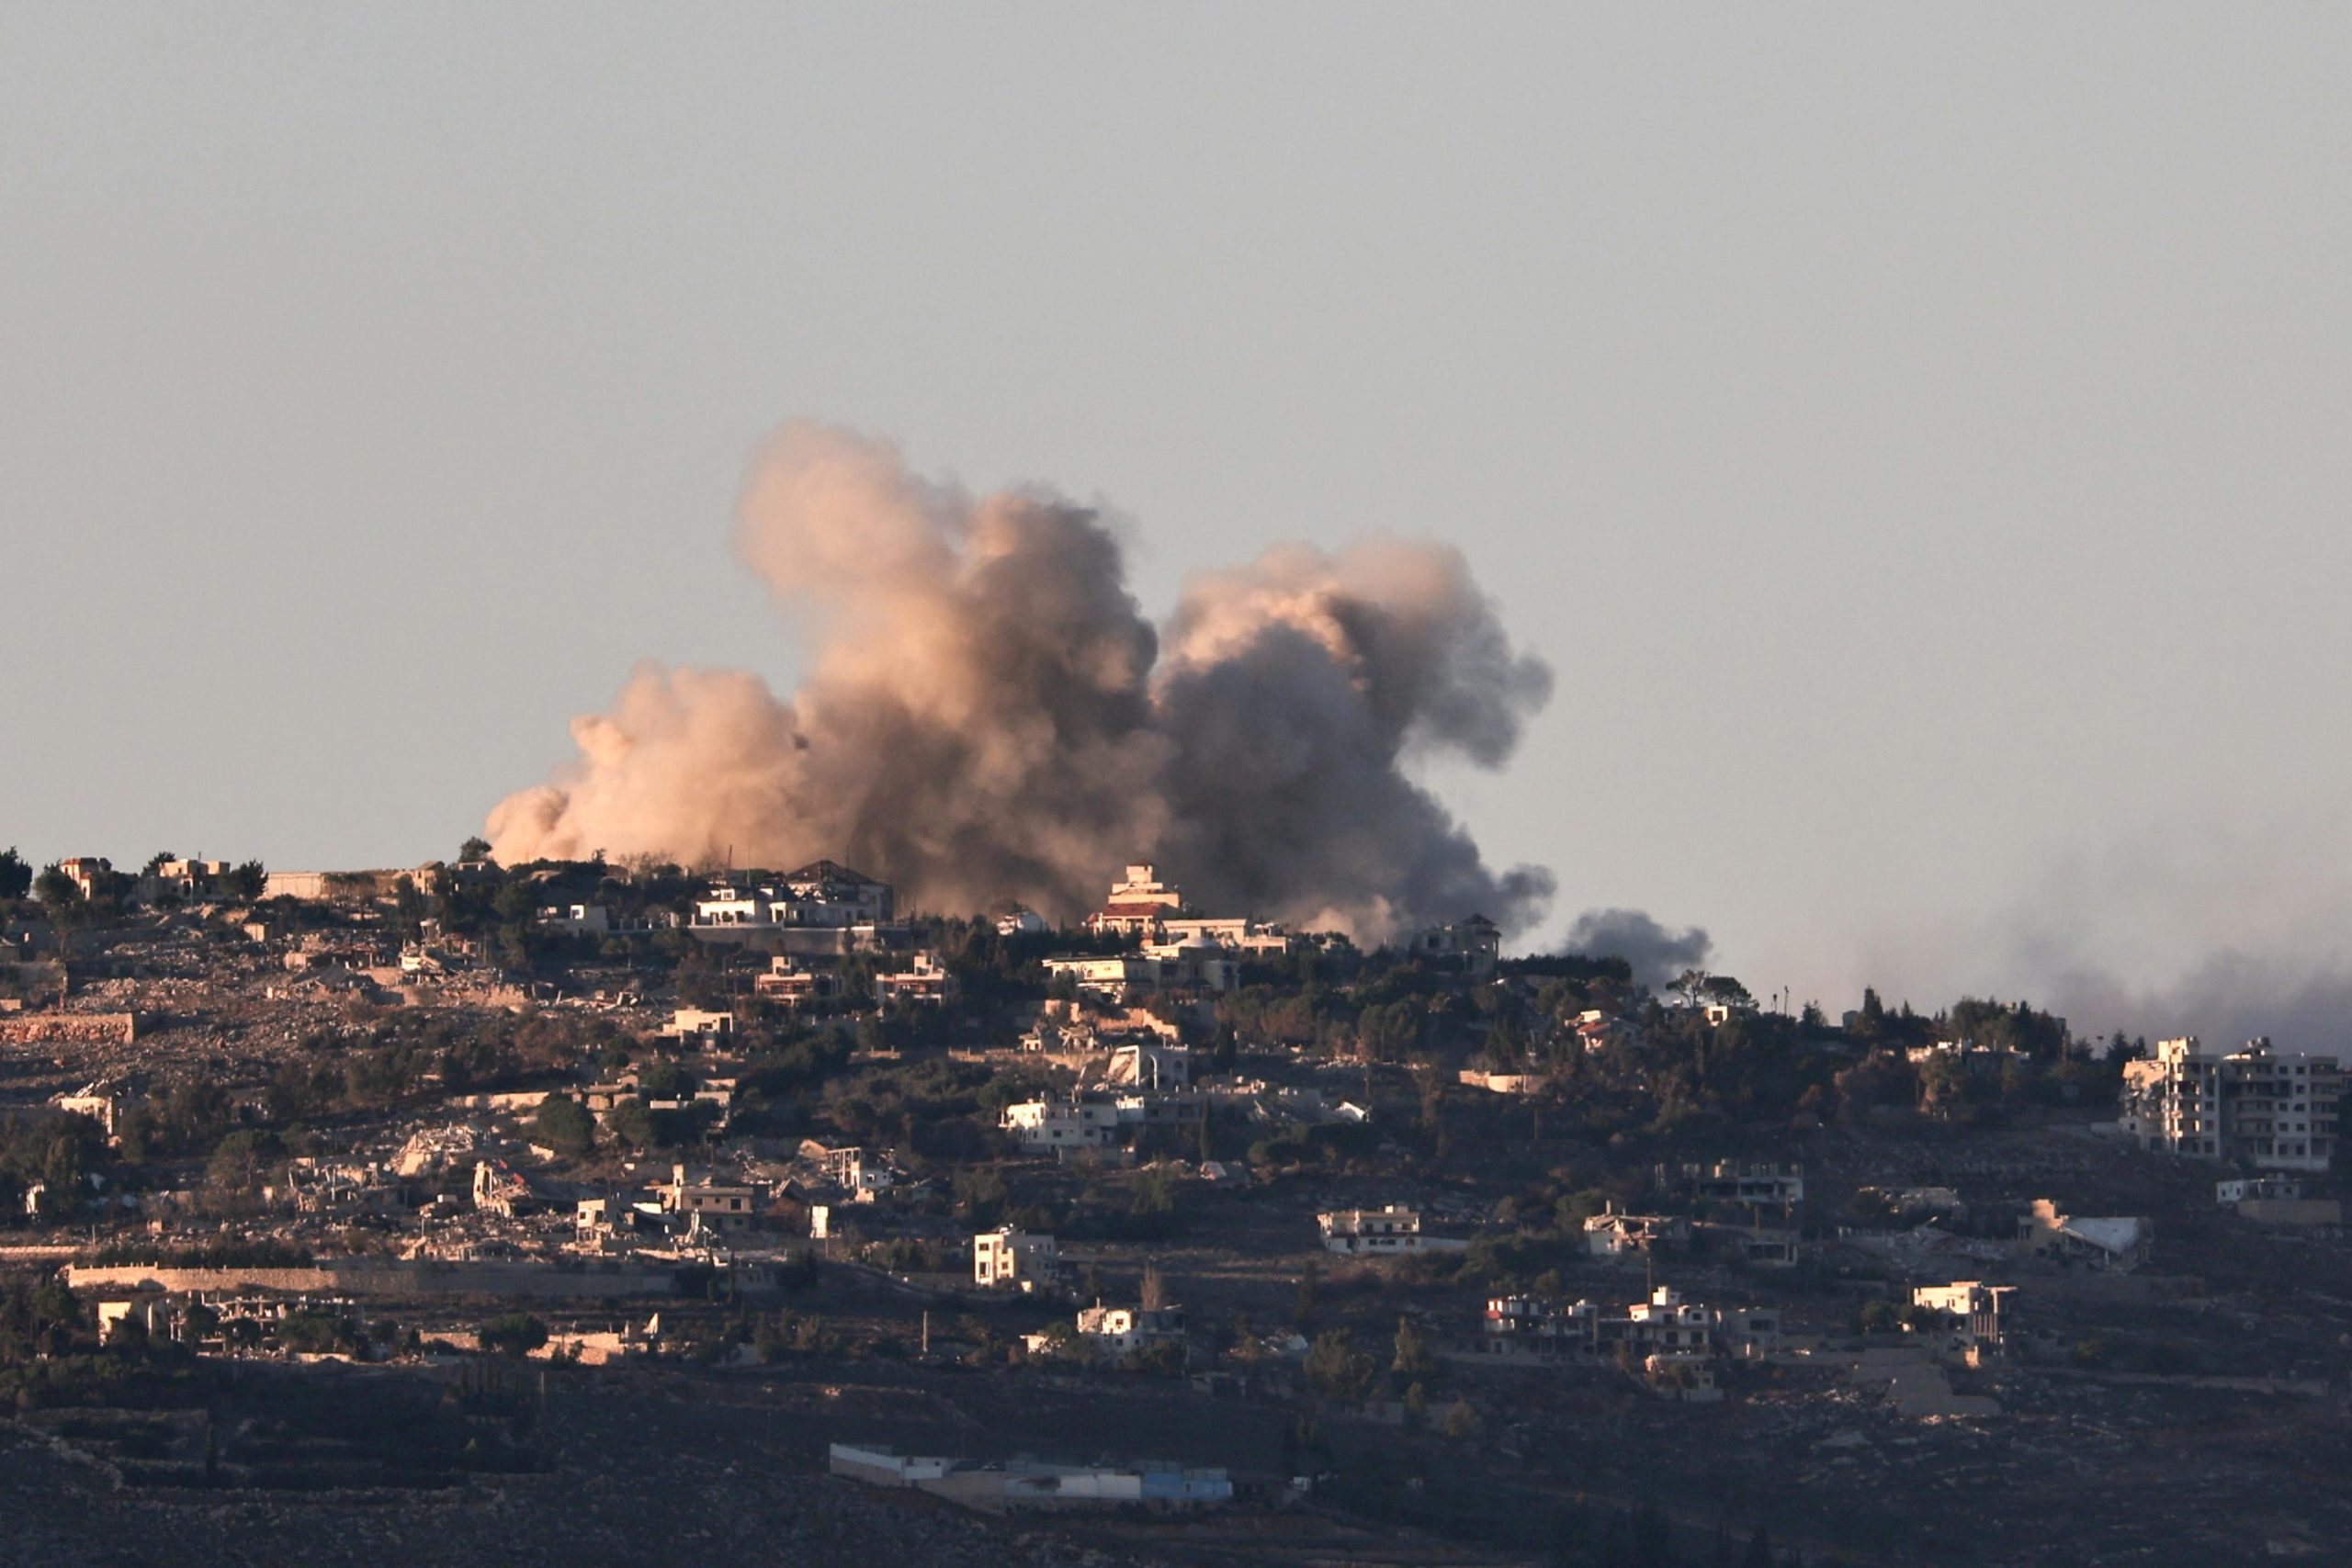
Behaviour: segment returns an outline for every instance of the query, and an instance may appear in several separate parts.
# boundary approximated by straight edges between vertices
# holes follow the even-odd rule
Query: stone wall
[[[127,1044],[133,1043],[137,1030],[135,1013],[80,1013],[50,1011],[0,1014],[0,1044],[26,1045],[45,1043]]]
[[[337,1259],[307,1268],[174,1268],[139,1265],[68,1267],[64,1272],[74,1289],[158,1289],[174,1293],[261,1289],[297,1292],[400,1297],[454,1296],[546,1299],[668,1296],[677,1293],[676,1275],[671,1269],[605,1266],[586,1268],[508,1262],[454,1263]]]

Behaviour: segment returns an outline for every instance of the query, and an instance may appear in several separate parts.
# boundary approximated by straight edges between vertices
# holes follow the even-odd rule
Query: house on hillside
[[[1029,1292],[1050,1289],[1059,1281],[1059,1258],[1056,1238],[1049,1235],[1027,1233],[1007,1226],[973,1236],[974,1282],[981,1288]]]
[[[1451,1251],[1465,1249],[1466,1242],[1427,1236],[1423,1232],[1421,1213],[1406,1205],[1389,1204],[1374,1210],[1359,1209],[1328,1212],[1317,1216],[1323,1245],[1328,1251],[1354,1256],[1397,1256],[1428,1250]]]
[[[2154,1221],[2145,1217],[2077,1217],[2058,1213],[2053,1200],[2034,1200],[2030,1213],[2018,1220],[2018,1242],[2030,1255],[2098,1269],[2128,1272],[2145,1261],[2153,1243]]]
[[[1477,913],[1462,921],[1421,929],[1411,935],[1406,946],[1412,957],[1442,967],[1454,968],[1474,978],[1493,974],[1499,961],[1500,930],[1493,921]]]

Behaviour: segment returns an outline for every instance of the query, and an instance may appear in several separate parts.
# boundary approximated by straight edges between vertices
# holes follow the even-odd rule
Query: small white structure
[[[899,1455],[879,1445],[833,1443],[830,1448],[829,1467],[833,1474],[883,1487],[922,1490],[971,1509],[992,1513],[1139,1506],[1159,1512],[1183,1511],[1231,1502],[1234,1489],[1227,1472],[1218,1469],[1191,1469],[1159,1461],[1080,1466],[1024,1460],[1000,1462],[952,1458]]]
[[[733,1035],[736,1021],[731,1011],[680,1008],[660,1032],[664,1035],[682,1040],[710,1040]]]
[[[1192,1053],[1185,1046],[1134,1043],[1117,1046],[1113,1050],[1103,1081],[1113,1086],[1132,1086],[1154,1089],[1180,1087],[1192,1083]]]
[[[1182,1344],[1185,1331],[1182,1307],[1107,1307],[1099,1303],[1080,1310],[1076,1316],[1076,1343],[1102,1360],[1123,1361],[1151,1346],[1166,1343]],[[1041,1334],[1026,1336],[1023,1343],[1035,1354],[1049,1354],[1056,1347],[1054,1336]]]
[[[535,923],[542,929],[558,930],[572,935],[605,935],[612,931],[610,911],[605,906],[583,904],[545,906],[537,910]]]
[[[52,1098],[50,1104],[62,1112],[85,1116],[97,1122],[111,1140],[116,1133],[119,1101],[114,1093],[96,1084],[91,1084],[73,1094],[62,1094]]]
[[[2267,1225],[2300,1227],[2333,1227],[2341,1224],[2342,1206],[2339,1200],[2306,1198],[2301,1180],[2276,1175],[2217,1182],[2217,1199],[2221,1206],[2234,1210],[2240,1217]]]
[[[1539,1074],[1498,1072],[1474,1067],[1461,1069],[1458,1080],[1464,1085],[1501,1094],[1521,1096],[1541,1093],[1544,1086],[1544,1078]]]

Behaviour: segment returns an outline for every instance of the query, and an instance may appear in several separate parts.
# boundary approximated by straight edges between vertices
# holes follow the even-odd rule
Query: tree
[[[287,1314],[277,1325],[278,1344],[288,1352],[302,1354],[326,1354],[344,1345],[356,1345],[356,1334],[351,1323],[317,1308],[304,1308]]]
[[[1399,1315],[1394,1341],[1393,1371],[1408,1378],[1418,1378],[1434,1371],[1436,1363],[1422,1337],[1408,1317]]]
[[[492,846],[489,841],[477,835],[469,837],[465,840],[458,852],[459,863],[476,862],[488,859],[492,852]]]
[[[223,878],[223,886],[233,898],[248,902],[261,898],[266,890],[267,875],[265,866],[257,859],[237,864]]]
[[[1864,1043],[1876,1042],[1886,1034],[1886,1004],[1879,999],[1879,992],[1866,984],[1863,989],[1863,1009],[1853,1017],[1853,1036]]]
[[[577,1156],[592,1150],[594,1141],[594,1122],[581,1102],[560,1093],[551,1093],[539,1104],[533,1123],[536,1140],[565,1156]]]
[[[232,1190],[246,1190],[257,1186],[264,1172],[283,1152],[276,1133],[241,1128],[223,1136],[208,1164],[208,1178],[214,1186]]]
[[[420,931],[422,923],[428,912],[428,902],[411,876],[404,874],[396,879],[394,886],[397,918],[405,934],[414,936]]]
[[[52,863],[42,870],[33,885],[35,894],[54,919],[80,905],[83,901],[82,887],[56,863]]]
[[[532,1314],[517,1313],[500,1315],[484,1323],[479,1334],[479,1343],[484,1350],[518,1358],[547,1345],[549,1337],[547,1325]]]
[[[1303,1269],[1297,1284],[1294,1323],[1301,1332],[1310,1331],[1316,1315],[1319,1269],[1316,1261],[1310,1259]]]
[[[32,887],[33,873],[30,865],[13,845],[5,852],[0,852],[0,901],[11,901],[24,898]]]
[[[651,1116],[643,1100],[633,1096],[618,1100],[605,1115],[605,1128],[619,1142],[639,1148],[650,1145],[655,1141]]]
[[[1375,1358],[1357,1348],[1349,1330],[1339,1328],[1317,1337],[1309,1348],[1303,1366],[1306,1376],[1318,1393],[1336,1404],[1350,1406],[1361,1404],[1369,1393],[1379,1371]]]
[[[1357,1020],[1357,1039],[1360,1056],[1366,1062],[1396,1060],[1406,1055],[1419,1035],[1420,1021],[1413,1002],[1402,999],[1387,1004],[1376,1003],[1364,1008]]]

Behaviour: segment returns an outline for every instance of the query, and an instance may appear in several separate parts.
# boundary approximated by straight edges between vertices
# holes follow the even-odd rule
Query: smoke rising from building
[[[1713,947],[1708,932],[1699,926],[1675,931],[1642,910],[1615,908],[1585,911],[1571,926],[1561,949],[1566,954],[1589,957],[1618,957],[1628,961],[1634,982],[1660,989],[1692,968],[1704,968]]]
[[[1128,592],[1119,543],[1093,513],[1041,489],[976,497],[912,474],[890,445],[811,423],[782,430],[755,462],[740,505],[736,551],[815,641],[808,679],[786,698],[752,673],[647,664],[633,671],[611,711],[573,721],[578,757],[491,812],[487,831],[501,860],[648,855],[685,863],[791,864],[831,855],[898,883],[914,906],[960,912],[1013,898],[1065,919],[1089,908],[1121,864],[1153,859],[1181,879],[1193,903],[1383,939],[1409,925],[1483,911],[1510,931],[1540,918],[1553,883],[1541,867],[1490,870],[1469,834],[1404,769],[1417,756],[1452,755],[1498,767],[1551,690],[1547,667],[1514,650],[1459,553],[1443,546],[1376,540],[1333,554],[1295,544],[1188,584],[1163,639]]]

